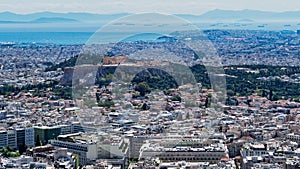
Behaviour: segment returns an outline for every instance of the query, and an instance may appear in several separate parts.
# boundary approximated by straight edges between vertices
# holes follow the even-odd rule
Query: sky
[[[171,14],[202,14],[208,11],[216,9],[233,10],[238,10],[249,9],[267,11],[275,11],[279,12],[288,11],[300,11],[300,0],[0,0],[0,12],[4,12],[6,11],[23,14],[46,11],[66,13],[67,12],[78,12],[101,13],[133,13],[156,12]]]

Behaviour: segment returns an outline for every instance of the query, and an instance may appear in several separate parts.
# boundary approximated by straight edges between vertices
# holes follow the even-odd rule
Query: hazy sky
[[[151,12],[174,13],[201,14],[210,10],[217,9],[228,9],[232,10],[251,9],[270,11],[295,11],[300,10],[300,0],[0,0],[0,12],[9,11],[19,13],[30,13],[43,11],[62,12],[80,12],[103,13],[116,13],[125,12],[132,13]]]

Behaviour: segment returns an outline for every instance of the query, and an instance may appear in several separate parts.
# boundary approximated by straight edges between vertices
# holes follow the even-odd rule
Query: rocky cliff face
[[[128,61],[128,57],[126,56],[116,56],[112,57],[104,57],[103,60],[103,64],[106,65],[116,64],[125,63]]]
[[[67,86],[71,86],[73,82],[74,83],[78,83],[80,82],[81,84],[92,85],[96,83],[101,77],[105,77],[108,74],[114,74],[115,70],[116,70],[117,66],[111,65],[111,66],[91,65],[81,65],[83,66],[69,67],[65,68],[64,71],[64,75],[61,79],[60,81],[60,85]]]
[[[64,74],[62,78],[60,80],[60,85],[67,86],[71,86],[72,84],[72,80],[74,71],[74,67],[68,67],[64,68]]]
[[[113,57],[104,57],[103,60],[102,64],[104,65],[108,65],[109,66],[101,67],[101,65],[82,65],[74,67],[68,67],[64,68],[64,75],[61,79],[60,81],[60,85],[66,86],[70,86],[72,85],[72,81],[76,83],[77,81],[82,79],[86,80],[87,79],[89,80],[88,84],[93,83],[95,83],[99,78],[103,77],[107,74],[111,73],[113,74],[116,68],[114,65],[118,64],[125,63],[129,60],[127,56],[115,56]],[[94,77],[96,77],[92,79],[87,77],[87,76]],[[93,75],[90,74],[92,73]]]

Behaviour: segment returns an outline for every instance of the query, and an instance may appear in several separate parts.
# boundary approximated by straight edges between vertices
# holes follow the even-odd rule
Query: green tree
[[[147,103],[143,103],[142,107],[141,105],[141,110],[149,110],[150,108],[150,107]]]
[[[146,94],[151,92],[151,90],[149,86],[146,82],[142,82],[138,84],[137,84],[135,88],[136,91],[140,92],[141,97],[142,96],[145,96]]]
[[[171,100],[173,101],[177,101],[181,102],[182,99],[181,98],[179,95],[174,95],[176,96],[172,96]]]

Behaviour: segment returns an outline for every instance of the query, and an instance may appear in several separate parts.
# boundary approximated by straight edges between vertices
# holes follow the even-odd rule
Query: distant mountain
[[[300,22],[300,11],[275,12],[271,12],[252,10],[223,10],[217,9],[208,12],[201,15],[185,14],[174,14],[177,16],[192,22],[245,22],[270,21],[293,21]],[[9,12],[2,12],[0,15],[0,23],[12,24],[17,23],[41,23],[64,22],[69,23],[69,22],[92,23],[100,23],[98,22],[106,23],[119,18],[129,15],[128,13],[106,14],[80,13],[63,13],[45,12],[41,12],[29,14],[17,14]]]
[[[65,22],[63,23],[69,22],[67,23],[72,22],[78,22],[78,20],[66,18],[57,18],[59,17],[52,18],[48,18],[44,17],[42,18],[37,19],[29,22],[32,23],[49,23],[56,22],[54,23],[61,22]]]
[[[22,16],[19,14],[17,14],[9,12],[3,12],[1,13],[0,14],[0,20],[3,21],[22,21],[20,17]],[[25,21],[27,20],[22,20]]]
[[[45,18],[57,18],[52,20],[61,21],[65,19],[57,19],[60,18],[66,18],[68,19],[64,21],[69,21],[72,19],[78,21],[110,21],[127,15],[129,15],[125,13],[111,14],[102,14],[82,13],[61,13],[45,12],[41,12],[29,14],[17,14],[9,12],[4,12],[0,13],[0,21],[5,21],[24,22],[30,22],[32,21],[41,19],[45,21]]]
[[[38,19],[30,21],[11,21],[3,20],[1,21],[0,19],[0,24],[22,24],[39,23],[70,23],[79,22],[78,20],[66,18],[38,18]]]

